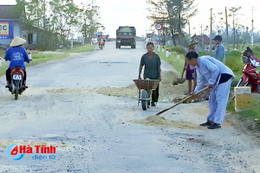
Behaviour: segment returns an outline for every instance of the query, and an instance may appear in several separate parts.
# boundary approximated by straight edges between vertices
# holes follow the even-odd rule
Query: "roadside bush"
[[[234,73],[238,75],[241,74],[242,74],[242,72],[244,65],[242,62],[241,54],[243,54],[239,51],[234,50],[232,51],[231,51],[229,56],[226,57],[226,65],[231,68]]]
[[[198,55],[199,53],[199,57],[200,56],[210,55],[210,51],[202,50],[200,51],[199,51]]]
[[[170,50],[175,52],[179,52],[179,53],[183,54],[187,53],[185,52],[185,48],[184,47],[176,46],[175,47],[171,47]]]

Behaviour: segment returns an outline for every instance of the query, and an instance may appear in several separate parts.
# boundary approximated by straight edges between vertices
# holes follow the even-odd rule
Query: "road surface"
[[[101,95],[94,92],[96,88],[114,87],[119,88],[133,84],[132,79],[137,77],[140,58],[145,51],[143,43],[138,43],[137,49],[122,48],[117,50],[114,43],[108,43],[103,50],[96,49],[94,52],[81,54],[74,57],[35,66],[27,69],[29,89],[16,101],[12,95],[4,88],[6,78],[0,77],[0,172],[12,173],[21,172],[68,172],[83,173],[87,172],[102,173],[147,173],[157,172],[164,173],[190,173],[217,172],[221,173],[236,172],[254,173],[259,172],[260,148],[255,139],[238,131],[226,123],[222,129],[210,130],[198,127],[199,123],[204,122],[207,111],[207,102],[181,105],[163,115],[167,119],[191,125],[180,127],[171,127],[149,126],[129,122],[133,120],[144,119],[173,104],[166,101],[158,103],[157,108],[152,108],[144,112],[137,104],[137,100],[132,98],[124,98]],[[13,160],[6,155],[9,144],[26,145],[53,145],[58,147],[53,159],[39,158],[49,154],[25,154],[21,160]],[[169,66],[164,63],[163,70],[169,70]]]

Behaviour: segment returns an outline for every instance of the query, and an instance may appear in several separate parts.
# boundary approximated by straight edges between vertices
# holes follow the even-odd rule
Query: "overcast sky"
[[[148,15],[147,8],[146,0],[96,0],[96,4],[100,6],[100,11],[101,17],[100,21],[105,27],[105,33],[115,37],[115,31],[119,26],[126,25],[131,26],[135,26],[137,30],[137,35],[145,35],[145,33],[149,32],[151,21],[148,20],[146,16]],[[197,15],[192,18],[190,22],[191,24],[191,33],[194,34],[195,33],[200,34],[201,28],[200,30],[201,24],[204,30],[206,26],[209,26],[210,8],[213,8],[213,13],[224,12],[225,8],[226,5],[228,8],[241,6],[242,8],[240,11],[239,22],[247,26],[251,29],[252,11],[252,7],[254,4],[254,21],[255,31],[260,31],[260,18],[257,16],[260,16],[260,0],[199,0],[195,0],[195,4],[198,9]],[[10,4],[15,2],[15,0],[0,0],[0,4]],[[73,0],[78,4],[87,0]],[[229,17],[229,23],[231,24],[232,20]],[[224,17],[224,14],[216,18]],[[209,30],[204,32],[208,35]]]

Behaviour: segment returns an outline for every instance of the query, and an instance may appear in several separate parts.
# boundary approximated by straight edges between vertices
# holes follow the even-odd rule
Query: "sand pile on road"
[[[184,84],[174,85],[172,84],[173,80],[177,79],[179,76],[180,75],[176,72],[170,71],[166,72],[163,72],[162,75],[162,80],[160,83],[160,95],[159,100],[168,101],[173,101],[174,98],[182,98],[186,96],[184,94],[187,90],[187,86],[186,81]],[[98,92],[96,93],[110,96],[123,97],[138,98],[138,90],[133,81],[133,84],[127,87],[119,88],[111,87],[101,88],[96,91]]]
[[[131,85],[127,87],[118,88],[112,87],[107,87],[98,89],[97,92],[99,94],[107,95],[109,96],[124,97],[137,98],[138,96],[138,90],[134,84]]]
[[[189,122],[183,122],[168,120],[161,116],[153,115],[146,118],[147,119],[137,120],[132,120],[129,122],[136,123],[137,123],[149,126],[169,127],[181,128],[182,129],[202,129],[201,127],[196,124],[193,124]]]
[[[72,89],[66,88],[61,88],[59,89],[48,89],[47,92],[50,93],[88,93],[92,90],[88,89],[82,89],[76,88]]]
[[[52,142],[41,141],[25,140],[14,140],[8,139],[10,140],[0,140],[0,148],[8,148],[8,146],[12,144],[23,145],[27,145],[25,146],[30,145],[30,146],[41,145],[51,146],[50,145],[57,147],[66,147],[67,145],[66,143],[62,142],[60,144]]]

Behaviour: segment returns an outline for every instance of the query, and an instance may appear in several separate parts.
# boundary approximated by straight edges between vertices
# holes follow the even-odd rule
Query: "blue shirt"
[[[221,74],[228,74],[232,76],[234,78],[235,76],[232,71],[231,69],[221,62],[209,56],[198,57],[198,62],[199,66],[196,68],[199,75],[199,80],[198,84],[195,89],[195,92],[197,92],[203,88],[205,84],[210,85],[214,85],[218,84],[219,79]]]
[[[25,71],[26,67],[25,66],[25,62],[29,63],[30,61],[27,53],[24,47],[19,46],[17,47],[13,47],[9,48],[6,52],[5,59],[6,61],[10,61],[10,63],[9,68],[18,67],[23,67]]]
[[[225,51],[224,47],[222,43],[221,43],[215,47],[215,54],[214,58],[218,59],[220,61],[225,64]]]

